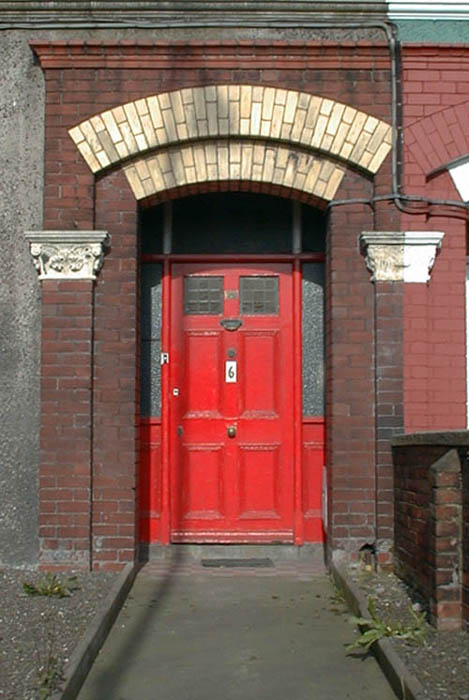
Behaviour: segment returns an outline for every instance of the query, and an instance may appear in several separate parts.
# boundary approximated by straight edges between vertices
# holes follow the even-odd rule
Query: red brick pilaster
[[[139,357],[138,334],[138,277],[137,202],[122,171],[115,171],[96,183],[96,214],[98,223],[110,232],[111,246],[96,286],[94,352],[94,412],[93,445],[94,466],[92,516],[93,540],[93,569],[119,570],[128,562],[135,561],[138,545],[137,480],[139,451],[138,410],[138,373]]]
[[[45,569],[90,568],[92,559],[90,547],[91,535],[90,507],[92,488],[92,402],[93,288],[95,276],[102,260],[102,243],[106,240],[107,232],[32,232],[27,235],[31,243],[31,251],[42,282],[42,357],[41,380],[41,455],[40,478],[40,565]]]

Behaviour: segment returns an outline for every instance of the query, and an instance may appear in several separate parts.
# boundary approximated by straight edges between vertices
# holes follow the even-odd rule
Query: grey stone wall
[[[20,31],[2,32],[0,46],[0,192],[0,562],[22,565],[35,562],[37,554],[37,497],[39,450],[39,391],[40,289],[23,233],[27,229],[40,228],[42,223],[42,194],[43,118],[44,106],[42,71],[35,63],[25,36]]]

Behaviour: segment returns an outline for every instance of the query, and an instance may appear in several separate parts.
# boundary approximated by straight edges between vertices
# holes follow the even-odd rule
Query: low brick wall
[[[396,573],[423,596],[428,605],[432,622],[441,629],[456,629],[469,626],[469,467],[468,463],[469,431],[434,433],[418,433],[394,437],[392,442],[394,471],[395,507],[395,561]]]

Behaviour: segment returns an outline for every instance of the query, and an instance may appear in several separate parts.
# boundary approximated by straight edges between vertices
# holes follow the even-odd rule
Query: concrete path
[[[391,700],[395,698],[373,657],[348,656],[343,646],[354,640],[356,633],[343,614],[338,613],[333,589],[325,573],[303,562],[276,563],[272,568],[235,569],[231,568],[205,568],[198,562],[191,564],[148,563],[138,575],[130,595],[79,696],[80,700]]]

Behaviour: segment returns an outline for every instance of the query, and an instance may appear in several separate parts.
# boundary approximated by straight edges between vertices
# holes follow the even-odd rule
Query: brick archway
[[[328,200],[333,199],[348,164],[374,176],[391,149],[392,129],[387,123],[339,102],[292,90],[246,85],[213,85],[183,89],[143,98],[98,114],[71,129],[69,133],[92,171],[98,173],[114,165],[121,164],[137,200],[175,187],[224,180],[247,180],[286,186]]]

